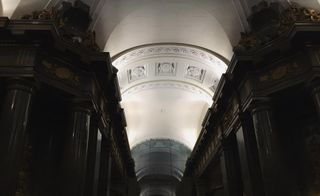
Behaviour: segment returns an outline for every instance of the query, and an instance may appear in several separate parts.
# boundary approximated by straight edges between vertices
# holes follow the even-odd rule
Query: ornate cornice
[[[191,47],[187,46],[173,45],[168,45],[161,45],[149,46],[135,49],[119,57],[113,61],[113,65],[117,67],[120,67],[126,64],[131,63],[137,60],[141,60],[143,58],[157,57],[164,56],[179,56],[188,58],[205,63],[208,65],[212,66],[225,67],[226,65],[221,59],[214,55],[206,51]]]
[[[205,94],[206,97],[212,97],[221,74],[226,70],[227,66],[220,58],[209,52],[204,50],[189,46],[169,44],[157,45],[151,45],[141,48],[137,48],[129,51],[118,57],[113,63],[119,70],[118,74],[122,95],[128,94],[142,90],[158,88],[177,88],[190,91],[199,94]]]
[[[131,87],[123,91],[122,92],[122,97],[142,91],[152,89],[171,88],[183,90],[202,96],[210,100],[212,97],[212,93],[208,91],[190,83],[185,82],[181,81],[159,80],[157,81],[153,81],[142,83],[138,83],[140,84]]]

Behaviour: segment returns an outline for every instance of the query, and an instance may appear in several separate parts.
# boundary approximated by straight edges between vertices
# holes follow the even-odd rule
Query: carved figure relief
[[[215,79],[213,82],[212,87],[211,85],[210,90],[212,90],[214,93],[216,91],[219,81],[219,79]]]
[[[138,66],[132,69],[129,69],[127,73],[128,73],[128,81],[130,82],[140,79],[145,78],[147,75],[147,71],[146,66]]]
[[[203,81],[206,71],[203,69],[199,68],[195,66],[188,66],[187,69],[185,77],[188,78],[190,78],[200,82],[204,82]]]
[[[159,76],[175,76],[176,74],[177,64],[173,62],[164,62],[160,63],[156,63],[156,75]]]

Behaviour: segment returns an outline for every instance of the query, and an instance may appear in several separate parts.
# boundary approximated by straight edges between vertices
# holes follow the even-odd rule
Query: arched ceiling
[[[200,46],[211,50],[220,54],[228,59],[230,59],[232,55],[232,46],[227,34],[216,18],[206,10],[185,1],[161,0],[163,1],[150,1],[132,12],[127,16],[115,27],[110,35],[106,45],[105,50],[111,53],[111,55],[117,54],[129,48],[145,44],[169,42],[190,44]]]
[[[3,0],[0,2],[1,8],[1,13],[4,17],[5,16],[11,17],[13,13],[17,7],[20,1],[21,0]]]
[[[85,3],[90,6],[93,20],[91,28],[95,29],[97,36],[97,43],[101,48],[105,48],[113,56],[127,49],[138,45],[167,42],[185,43],[200,46],[211,50],[220,54],[230,60],[232,53],[232,46],[236,45],[240,36],[240,32],[248,29],[248,25],[246,19],[250,14],[250,8],[262,0],[81,0]],[[35,10],[40,10],[57,5],[64,0],[0,0],[0,15],[7,16],[16,19]],[[320,9],[320,0],[265,0],[271,2],[279,1],[285,4],[292,2],[296,2],[303,6]],[[128,41],[130,32],[133,38]],[[140,34],[143,27],[145,33]],[[65,1],[73,2],[76,0],[66,0]]]
[[[130,146],[134,147],[135,145],[150,139],[169,138],[180,142],[192,149],[194,145],[201,127],[201,123],[208,108],[212,103],[212,97],[219,79],[226,69],[226,65],[223,61],[213,54],[205,50],[187,45],[165,44],[159,44],[140,47],[129,51],[119,56],[113,63],[119,70],[118,75],[122,97],[121,105],[124,108],[127,121],[127,130]]]
[[[246,19],[250,14],[252,6],[257,4],[262,0],[81,0],[91,8],[92,23],[90,28],[96,32],[97,37],[96,41],[99,46],[113,57],[113,63],[119,70],[118,75],[122,96],[122,107],[124,108],[127,121],[127,133],[131,148],[143,143],[152,139],[169,139],[182,144],[192,149],[200,131],[202,121],[208,108],[212,103],[212,97],[221,75],[226,69],[228,60],[232,58],[233,53],[232,49],[239,41],[240,33],[250,29]],[[0,0],[0,14],[14,19],[18,19],[25,14],[29,14],[34,11],[58,5],[64,0]],[[296,2],[303,6],[319,9],[320,0],[265,0],[269,2],[279,1],[285,4]],[[147,185],[144,190],[147,194],[170,190],[170,186],[163,189]],[[76,0],[65,0],[71,2]]]

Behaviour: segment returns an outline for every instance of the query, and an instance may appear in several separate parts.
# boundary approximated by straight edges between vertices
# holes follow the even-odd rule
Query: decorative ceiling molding
[[[177,63],[173,62],[157,62],[156,65],[156,69],[155,69],[157,77],[158,76],[175,76],[176,74],[177,67]]]
[[[174,139],[192,148],[197,137],[203,117],[209,105],[212,105],[212,99],[217,83],[227,67],[225,63],[217,57],[207,51],[187,46],[165,44],[161,45],[147,46],[122,53],[113,63],[119,71],[117,71],[122,99],[121,103],[125,111],[128,124],[127,130],[131,147],[140,142],[147,139],[164,138]],[[149,170],[142,169],[138,175],[146,172],[150,174]]]
[[[151,81],[140,83],[125,90],[121,92],[123,98],[126,96],[140,92],[144,90],[157,89],[166,88],[166,89],[170,88],[174,89],[178,89],[191,92],[207,99],[212,99],[212,93],[207,91],[206,90],[199,87],[190,83],[185,82],[176,80],[158,80],[156,81]]]
[[[205,50],[189,46],[169,44],[164,44],[162,45],[151,45],[131,50],[123,54],[113,61],[113,63],[119,70],[118,75],[120,84],[120,88],[123,96],[129,94],[142,90],[160,88],[177,88],[190,91],[201,95],[205,94],[207,100],[208,96],[212,97],[217,84],[214,82],[219,80],[222,73],[226,70],[227,66],[221,59]],[[185,85],[180,83],[193,84],[191,85]],[[168,82],[163,82],[164,79]]]
[[[206,72],[207,71],[196,66],[188,66],[187,68],[185,77],[188,78],[193,79],[197,81],[202,83]]]
[[[131,69],[128,69],[127,74],[128,72],[128,81],[129,83],[134,81],[140,79],[147,77],[147,65],[143,65],[141,66],[137,66]]]
[[[119,57],[113,61],[113,65],[117,67],[117,68],[121,68],[124,65],[126,65],[133,62],[137,60],[141,60],[142,58],[146,58],[164,56],[170,57],[171,56],[178,56],[190,58],[197,61],[204,63],[211,66],[217,66],[222,68],[226,68],[226,64],[220,59],[216,56],[205,51],[199,49],[186,46],[172,45],[158,45],[154,46],[150,46],[142,48],[138,48],[127,53]]]

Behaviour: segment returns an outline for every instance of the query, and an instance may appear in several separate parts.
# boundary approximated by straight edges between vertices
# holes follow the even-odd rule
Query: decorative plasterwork
[[[219,82],[218,78],[217,80],[216,78],[213,82],[213,84],[210,88],[211,91],[214,92],[215,92]]]
[[[133,50],[125,54],[114,60],[113,64],[117,67],[121,67],[121,66],[142,58],[147,58],[161,56],[181,56],[197,60],[206,63],[206,64],[225,68],[225,64],[222,60],[210,53],[196,48],[186,46],[168,45],[158,45],[156,46],[151,46]]]
[[[188,66],[187,68],[185,77],[188,78],[193,79],[197,81],[202,82],[204,78],[206,72],[205,70],[195,66]]]
[[[153,82],[153,84],[147,86],[154,86],[155,82],[159,87],[163,88],[163,82],[157,82],[162,80],[179,81],[185,83],[189,83],[196,87],[201,91],[212,96],[222,73],[226,70],[226,64],[220,59],[211,53],[200,49],[188,46],[163,44],[163,45],[146,46],[142,48],[138,48],[128,52],[117,58],[113,63],[119,71],[118,73],[121,91],[125,95],[129,90],[133,88],[137,90],[137,85],[141,85],[145,86],[144,83],[149,82]],[[128,79],[124,80],[125,75]],[[176,84],[170,86],[178,86]]]
[[[178,89],[191,92],[195,94],[210,100],[212,98],[211,94],[204,89],[199,88],[199,87],[194,85],[190,83],[186,83],[181,81],[173,81],[167,80],[165,81],[153,81],[147,82],[133,86],[134,87],[129,88],[122,92],[122,97],[124,97],[128,95],[134,94],[141,91],[146,90],[151,90],[165,88]]]
[[[147,75],[147,66],[145,65],[141,66],[138,66],[131,69],[128,69],[127,73],[128,75],[128,82],[130,82],[140,79],[145,78]]]
[[[125,53],[113,62],[118,70],[119,83],[121,90],[122,100],[121,104],[125,111],[126,118],[128,123],[127,128],[128,137],[131,147],[143,141],[150,139],[169,138],[182,143],[192,149],[200,129],[201,124],[208,107],[212,104],[212,97],[214,93],[214,89],[210,89],[211,86],[216,87],[218,81],[226,69],[226,64],[217,57],[207,51],[187,46],[163,44],[163,45],[146,46]],[[148,170],[141,170],[142,173]]]
[[[155,72],[157,76],[175,76],[176,74],[177,67],[177,63],[171,62],[157,62],[155,68]]]

